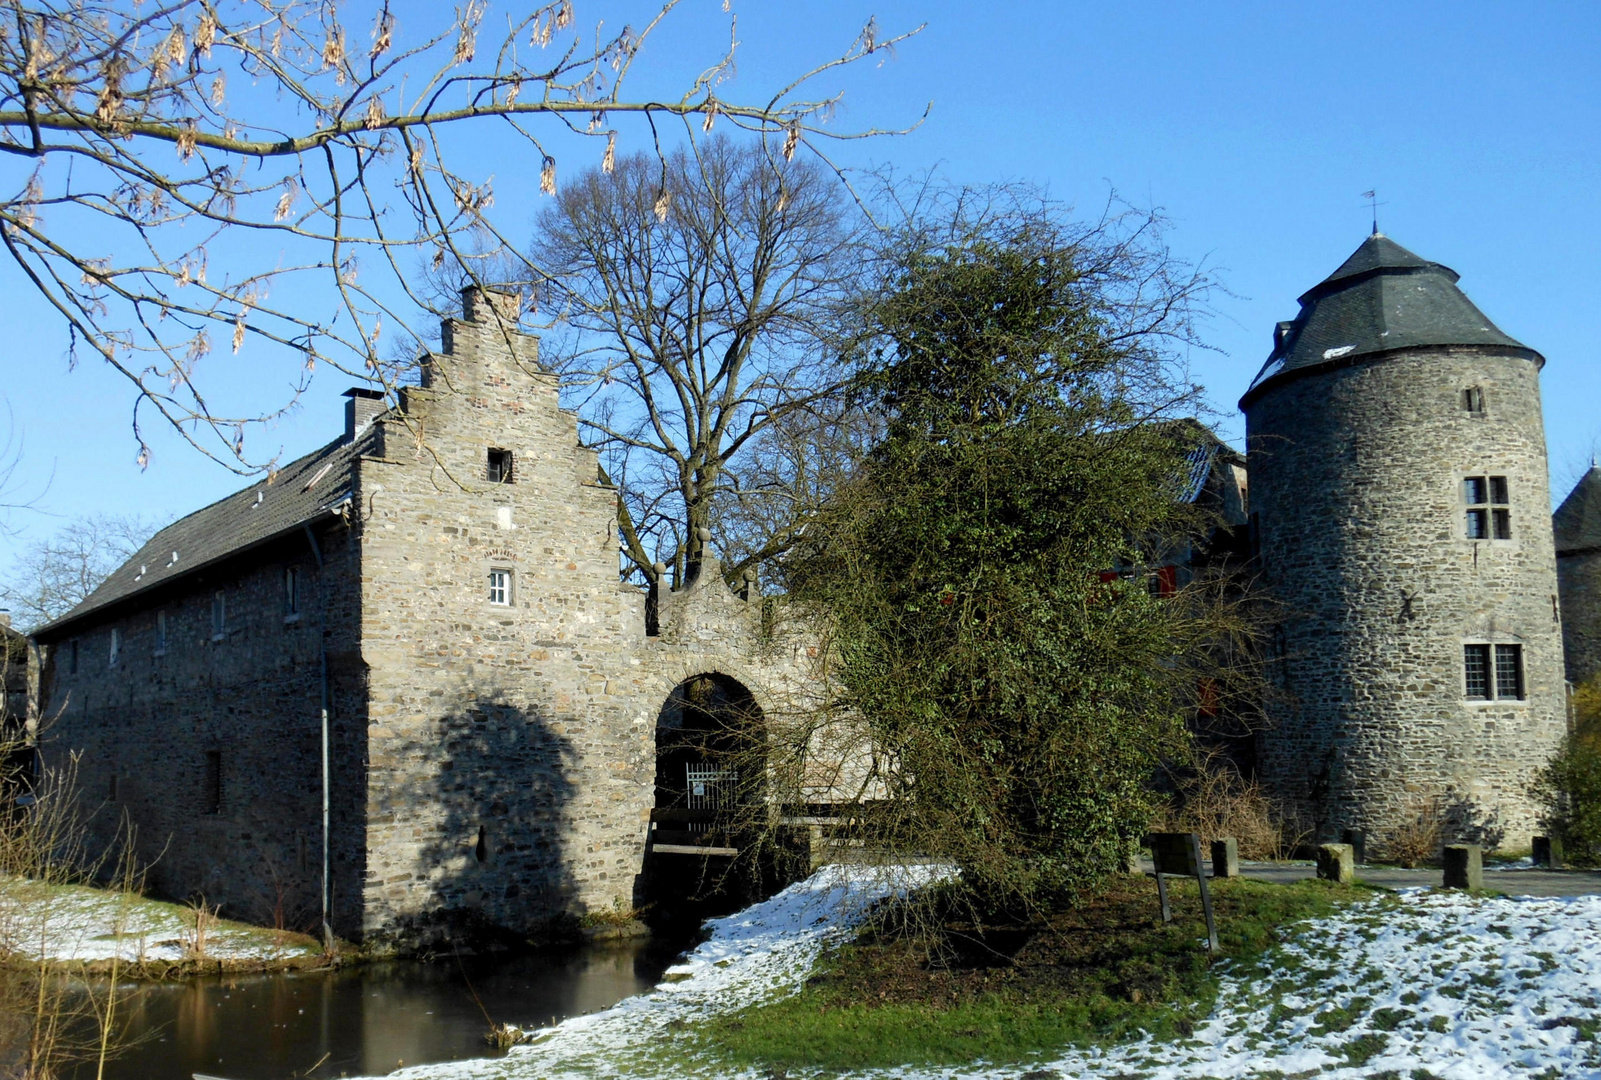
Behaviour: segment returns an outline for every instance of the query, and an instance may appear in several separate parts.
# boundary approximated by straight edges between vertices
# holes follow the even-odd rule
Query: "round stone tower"
[[[1439,839],[1526,849],[1538,825],[1528,786],[1566,731],[1563,657],[1539,382],[1543,357],[1497,329],[1456,286],[1458,275],[1375,232],[1333,274],[1300,297],[1300,315],[1277,326],[1272,354],[1240,402],[1247,420],[1250,517],[1262,584],[1271,600],[1271,692],[1258,749],[1260,777],[1317,840],[1338,840],[1346,829],[1361,830],[1371,853],[1413,841],[1439,823]]]

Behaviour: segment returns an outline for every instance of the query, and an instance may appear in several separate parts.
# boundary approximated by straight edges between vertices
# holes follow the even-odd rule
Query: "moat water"
[[[657,940],[588,946],[567,951],[442,961],[378,963],[331,972],[207,978],[164,984],[131,984],[118,995],[117,1013],[127,1018],[132,1043],[107,1065],[105,1080],[189,1080],[196,1073],[233,1080],[278,1080],[380,1075],[402,1067],[499,1054],[484,1038],[492,1022],[534,1027],[602,1009],[653,986],[686,942]],[[96,1075],[92,1064],[73,1073],[75,1080]]]

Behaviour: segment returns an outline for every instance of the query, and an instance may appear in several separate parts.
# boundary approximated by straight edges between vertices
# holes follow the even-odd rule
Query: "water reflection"
[[[187,1080],[195,1071],[236,1080],[284,1080],[293,1075],[319,1078],[385,1073],[403,1066],[491,1055],[483,1036],[491,1021],[531,1026],[601,1009],[654,985],[673,956],[668,947],[623,943],[562,953],[435,963],[384,963],[325,974],[299,974],[201,979],[174,985],[136,985],[119,997],[118,1012],[128,1018],[130,1031],[145,1038],[107,1065],[106,1080]],[[93,1077],[92,1067],[77,1075]]]

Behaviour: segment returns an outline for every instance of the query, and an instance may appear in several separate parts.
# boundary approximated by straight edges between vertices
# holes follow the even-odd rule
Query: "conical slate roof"
[[[1315,368],[1348,364],[1358,359],[1402,349],[1432,346],[1479,346],[1520,352],[1542,366],[1541,356],[1497,328],[1457,287],[1458,275],[1448,267],[1423,259],[1376,231],[1332,274],[1300,297],[1301,310],[1295,321],[1277,324],[1274,351],[1240,402],[1245,409],[1264,388]]]
[[[1566,498],[1553,516],[1553,525],[1557,555],[1601,548],[1601,467],[1593,464]]]

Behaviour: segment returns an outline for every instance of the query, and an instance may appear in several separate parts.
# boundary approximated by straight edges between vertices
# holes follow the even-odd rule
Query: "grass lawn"
[[[876,919],[857,937],[825,955],[798,995],[710,1019],[695,1037],[701,1050],[742,1065],[836,1069],[1015,1061],[1038,1051],[1119,1040],[1143,1031],[1159,1038],[1188,1035],[1212,1008],[1222,962],[1252,960],[1286,937],[1291,924],[1373,896],[1373,890],[1313,880],[1284,885],[1237,879],[1210,882],[1221,947],[1219,957],[1209,957],[1196,884],[1172,883],[1174,922],[1161,923],[1154,881],[1130,877],[1035,926],[979,926],[952,920],[937,931],[891,933]]]

